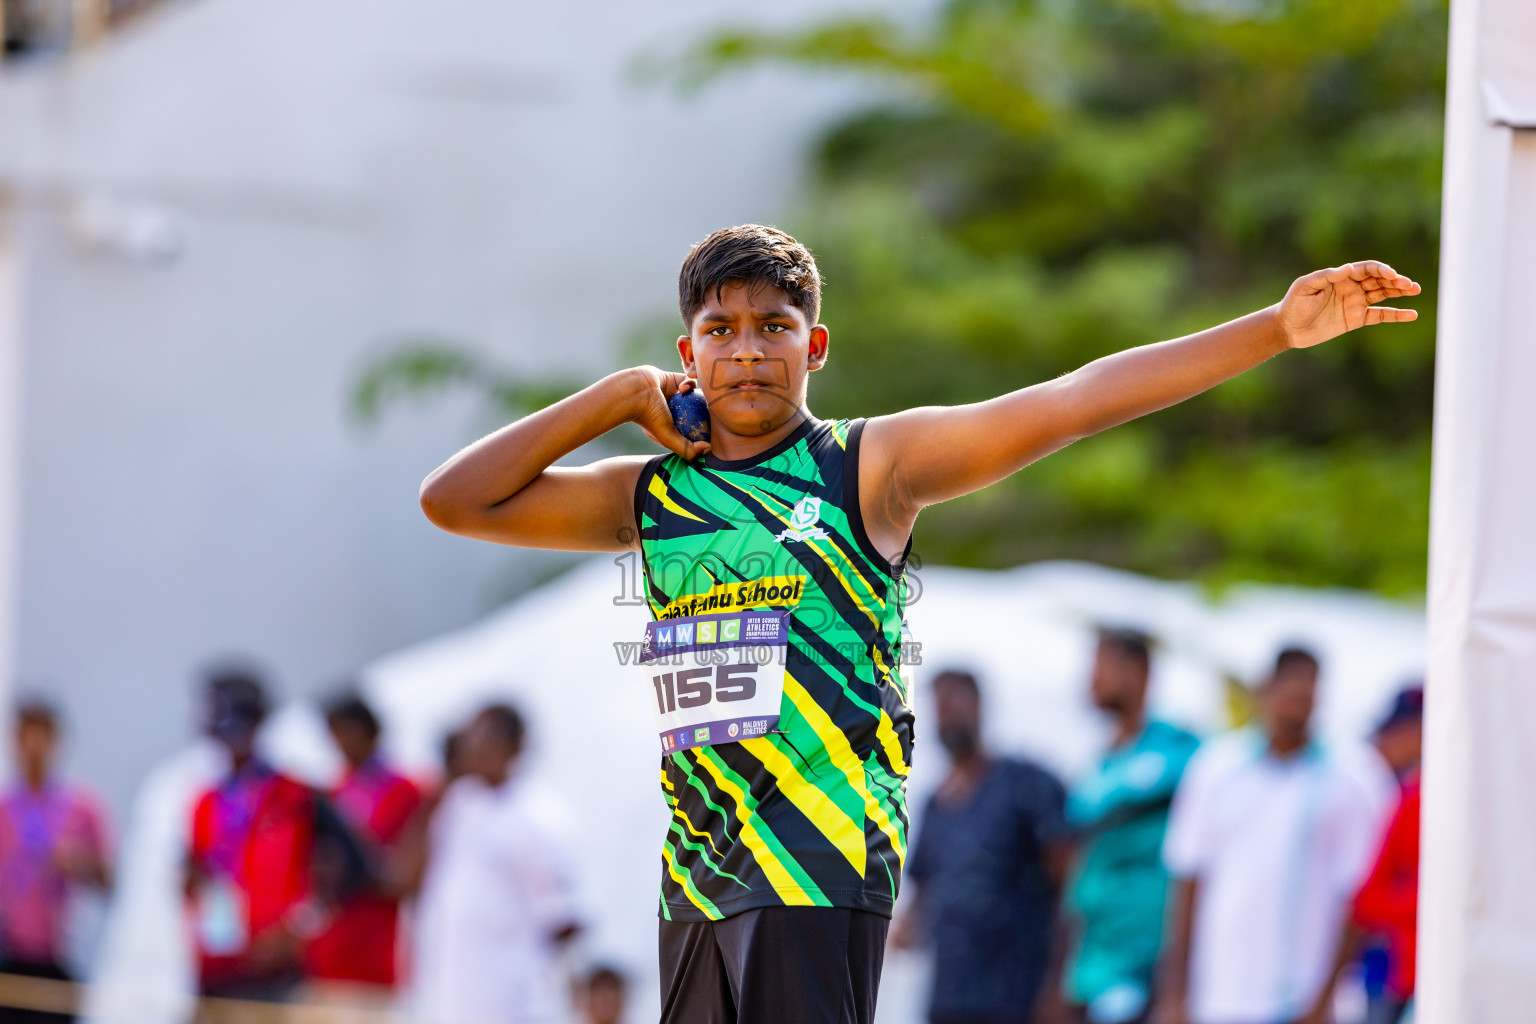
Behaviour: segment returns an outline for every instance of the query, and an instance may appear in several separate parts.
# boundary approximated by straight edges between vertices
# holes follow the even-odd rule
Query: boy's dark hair
[[[509,704],[501,703],[494,703],[483,708],[479,713],[478,717],[486,720],[497,732],[510,749],[520,749],[525,735],[525,722],[520,712]]]
[[[1305,668],[1317,673],[1320,669],[1320,662],[1317,656],[1309,649],[1301,645],[1293,644],[1285,647],[1279,652],[1276,658],[1273,675],[1277,676],[1289,670]]]
[[[17,727],[36,726],[46,728],[49,732],[57,734],[59,728],[59,715],[57,709],[48,701],[40,697],[28,695],[17,700],[14,712],[14,722]]]
[[[260,671],[253,666],[233,663],[210,668],[204,675],[205,692],[209,703],[209,719],[211,727],[217,732],[222,729],[259,726],[266,717],[270,708],[265,681]]]
[[[360,727],[372,740],[377,740],[381,732],[381,725],[375,713],[356,691],[349,689],[327,703],[325,710],[325,716],[327,723],[333,726],[342,723],[350,723]]]
[[[1110,648],[1122,657],[1137,664],[1144,669],[1149,667],[1151,643],[1148,634],[1133,628],[1104,626],[1097,629],[1097,642],[1101,646]]]
[[[598,965],[590,970],[586,979],[586,987],[589,991],[593,989],[607,987],[623,991],[627,986],[627,980],[623,973],[616,968],[608,965]]]
[[[685,328],[691,331],[693,319],[712,294],[718,298],[721,290],[728,284],[771,285],[784,291],[791,304],[803,311],[811,325],[818,321],[821,298],[821,279],[813,256],[807,248],[785,232],[769,226],[749,224],[717,230],[692,248],[684,260],[679,274],[679,306]]]
[[[980,695],[979,683],[975,675],[968,671],[950,669],[942,671],[933,678],[932,686],[936,689],[942,686],[956,686],[968,692],[979,699]]]

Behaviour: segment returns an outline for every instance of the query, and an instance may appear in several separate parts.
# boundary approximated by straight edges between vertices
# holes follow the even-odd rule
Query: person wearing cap
[[[1357,894],[1352,907],[1355,928],[1386,936],[1390,970],[1381,993],[1370,1001],[1369,1024],[1398,1024],[1412,1000],[1416,982],[1416,939],[1420,825],[1420,783],[1416,772],[1403,786],[1402,798],[1389,825],[1373,868]]]
[[[1329,984],[1330,992],[1351,956],[1351,951],[1364,942],[1361,959],[1368,998],[1367,1024],[1398,1024],[1413,998],[1416,981],[1416,937],[1419,866],[1420,800],[1419,764],[1422,745],[1423,683],[1414,683],[1401,690],[1373,734],[1374,746],[1399,779],[1401,790],[1400,800],[1386,830],[1373,866],[1354,898]]]
[[[228,754],[228,767],[222,778],[199,797],[193,809],[187,865],[187,892],[195,927],[200,992],[206,996],[273,1001],[286,1001],[301,980],[306,943],[326,926],[333,907],[365,885],[370,873],[362,849],[325,799],[302,783],[274,769],[257,751],[256,736],[269,708],[264,684],[253,671],[227,668],[210,674],[206,690],[206,730]]]
[[[358,893],[341,906],[325,928],[307,946],[307,972],[312,979],[393,988],[397,979],[397,954],[400,884],[396,877],[397,846],[423,805],[421,789],[387,763],[379,749],[381,726],[376,714],[361,697],[350,691],[332,701],[325,709],[327,726],[345,762],[344,774],[329,796],[337,811],[367,848],[386,878]]]
[[[1387,714],[1375,729],[1372,739],[1374,745],[1400,782],[1415,778],[1422,754],[1422,738],[1424,695],[1422,682],[1414,682],[1401,690],[1395,697]]]
[[[1174,792],[1200,741],[1192,733],[1146,715],[1146,701],[1151,665],[1150,640],[1144,633],[1126,628],[1100,629],[1088,689],[1094,705],[1111,718],[1115,731],[1109,748],[1096,767],[1070,789],[1067,804],[1068,821],[1080,836],[1081,850],[1065,902],[1071,940],[1063,987],[1072,1020],[1095,1024],[1126,1024],[1144,1020],[1149,1010],[1155,970],[1162,944],[1168,878],[1160,853]]]
[[[23,701],[15,711],[14,749],[19,776],[0,792],[0,973],[66,981],[71,980],[65,939],[70,899],[80,889],[107,890],[112,879],[107,819],[97,799],[82,788],[59,780],[54,771],[59,731],[58,715],[49,704],[36,699]],[[0,1007],[0,1024],[46,1024],[71,1019],[64,1015]]]

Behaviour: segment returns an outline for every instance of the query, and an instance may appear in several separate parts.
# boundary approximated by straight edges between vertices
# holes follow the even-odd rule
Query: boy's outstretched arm
[[[635,421],[656,442],[690,460],[708,449],[707,444],[685,440],[677,431],[666,403],[669,397],[693,386],[683,375],[649,366],[616,372],[580,392],[506,426],[460,451],[426,478],[419,493],[423,511],[436,526],[455,534],[517,546],[579,551],[623,550],[634,546],[633,493],[645,457],[614,457],[580,467],[556,467],[552,463],[625,422]]]
[[[870,420],[865,431],[859,476],[871,537],[882,551],[899,552],[918,512],[926,506],[972,492],[1007,477],[1029,463],[1079,439],[1190,398],[1290,348],[1308,347],[1364,325],[1414,320],[1415,311],[1376,306],[1377,301],[1418,294],[1419,286],[1383,263],[1368,261],[1320,271],[1295,280],[1279,304],[1197,334],[1127,350],[1095,361],[1061,377],[979,403],[954,407],[922,407]]]

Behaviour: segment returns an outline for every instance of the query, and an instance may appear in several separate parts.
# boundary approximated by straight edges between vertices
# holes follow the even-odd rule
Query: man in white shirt
[[[1272,674],[1258,692],[1262,729],[1236,733],[1208,742],[1192,759],[1177,792],[1164,845],[1164,861],[1174,881],[1170,935],[1157,1024],[1287,1024],[1325,1020],[1322,993],[1333,959],[1343,913],[1371,862],[1394,793],[1389,772],[1368,753],[1324,749],[1311,738],[1309,725],[1315,699],[1319,663],[1311,653],[1295,647],[1281,651]]]
[[[523,723],[515,709],[495,704],[483,710],[463,733],[461,754],[466,774],[449,785],[431,821],[427,864],[418,906],[412,989],[415,1015],[434,1024],[546,1024],[571,1020],[569,989],[559,962],[561,947],[579,930],[569,871],[571,822],[562,803],[521,776],[515,764],[522,747]]]

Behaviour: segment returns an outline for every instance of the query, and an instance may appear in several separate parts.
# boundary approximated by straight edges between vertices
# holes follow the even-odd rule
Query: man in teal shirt
[[[1128,629],[1101,629],[1089,688],[1093,702],[1115,720],[1116,730],[1112,745],[1097,767],[1070,790],[1067,817],[1083,836],[1082,854],[1067,896],[1068,921],[1075,929],[1064,981],[1065,995],[1077,1020],[1095,1024],[1125,1024],[1144,1020],[1149,1009],[1152,982],[1162,939],[1168,879],[1160,855],[1171,800],[1185,767],[1200,743],[1194,735],[1167,723],[1146,718],[1145,701],[1150,665],[1149,638]]]

